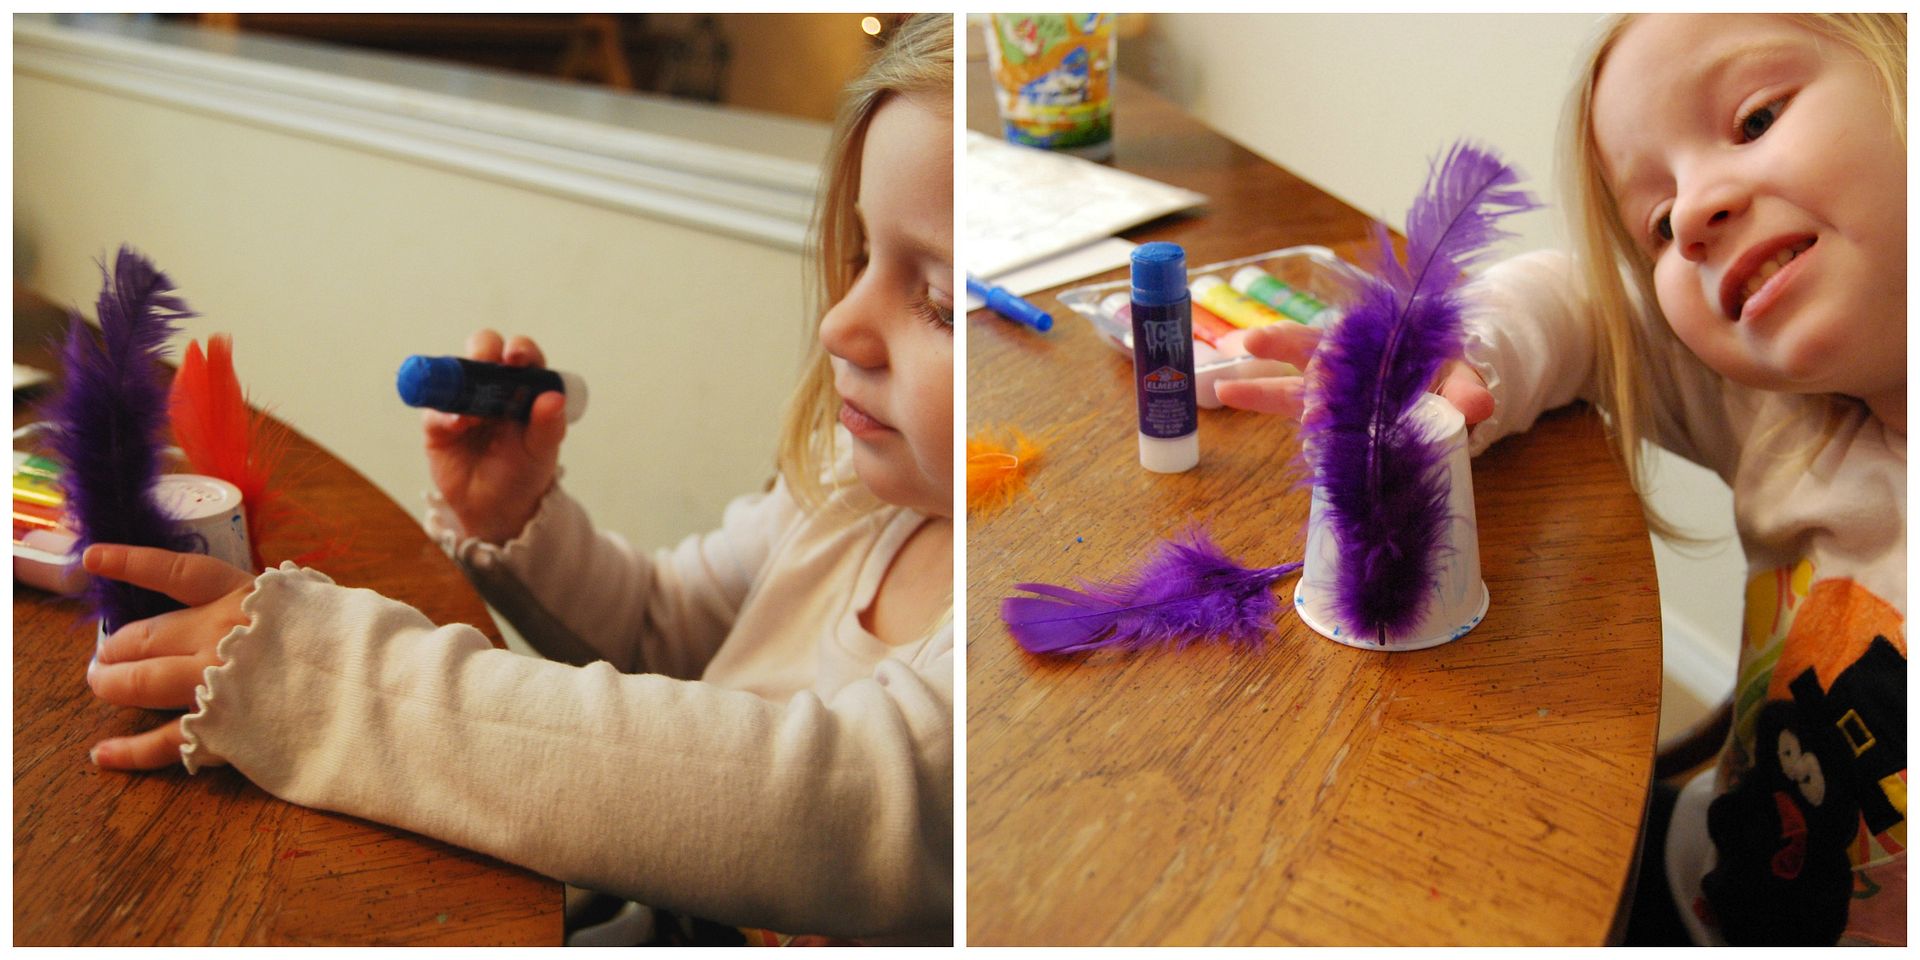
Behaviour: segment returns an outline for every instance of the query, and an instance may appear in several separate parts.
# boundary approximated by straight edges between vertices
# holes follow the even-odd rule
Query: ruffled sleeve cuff
[[[534,516],[518,534],[503,544],[496,545],[469,535],[451,507],[437,490],[428,489],[424,495],[427,510],[423,521],[425,532],[450,558],[468,569],[491,570],[498,568],[527,569],[532,558],[540,555],[565,539],[565,532],[586,521],[578,504],[565,494],[557,478],[542,498]]]
[[[318,571],[299,567],[290,561],[261,573],[255,580],[253,589],[241,604],[248,621],[233,628],[215,647],[220,664],[204,669],[202,683],[196,688],[195,709],[181,720],[185,741],[180,750],[183,763],[190,774],[205,766],[225,765],[227,761],[215,745],[236,708],[231,706],[249,686],[249,677],[272,667],[272,660],[279,655],[280,636],[267,626],[285,618],[301,584],[334,585],[332,580]]]

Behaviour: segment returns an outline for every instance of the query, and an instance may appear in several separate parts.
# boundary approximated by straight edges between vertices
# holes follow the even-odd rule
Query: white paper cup
[[[1463,636],[1484,618],[1490,597],[1481,576],[1470,464],[1467,449],[1465,420],[1460,412],[1437,394],[1424,394],[1412,413],[1449,444],[1446,464],[1452,480],[1448,506],[1452,524],[1440,549],[1440,570],[1421,622],[1402,635],[1389,635],[1383,645],[1377,635],[1364,634],[1339,621],[1334,614],[1333,596],[1343,551],[1326,519],[1327,505],[1323,492],[1316,486],[1311,500],[1304,568],[1295,590],[1294,606],[1302,621],[1317,632],[1339,643],[1371,650],[1408,651],[1436,646]]]
[[[244,506],[240,490],[230,483],[214,477],[192,474],[162,474],[153,492],[159,506],[188,528],[197,541],[193,551],[206,554],[250,572],[252,567]]]

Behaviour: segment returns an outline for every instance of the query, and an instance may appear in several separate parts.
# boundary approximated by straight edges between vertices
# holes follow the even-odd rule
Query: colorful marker
[[[1257,267],[1247,266],[1235,272],[1229,283],[1233,289],[1254,300],[1261,303],[1298,322],[1317,327],[1324,327],[1336,314],[1328,305],[1309,294],[1290,286]]]
[[[1235,290],[1219,277],[1208,275],[1194,280],[1191,285],[1192,300],[1202,305],[1229,323],[1242,328],[1255,328],[1280,322],[1286,318],[1275,311]]]
[[[1043,333],[1049,331],[1053,322],[1050,314],[1001,286],[988,284],[968,274],[967,287],[969,293],[981,297],[988,308],[1001,315]]]

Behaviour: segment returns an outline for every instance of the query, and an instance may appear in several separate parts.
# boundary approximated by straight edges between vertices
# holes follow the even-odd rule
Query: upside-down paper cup
[[[230,482],[214,477],[195,474],[161,474],[153,489],[155,502],[190,533],[190,551],[215,557],[243,570],[253,571],[242,492]],[[107,634],[103,620],[98,627],[98,640],[104,640]]]
[[[1338,621],[1332,603],[1343,551],[1329,522],[1327,501],[1320,487],[1313,488],[1303,571],[1295,590],[1294,606],[1302,621],[1317,632],[1337,642],[1367,650],[1408,651],[1436,646],[1463,636],[1483,619],[1490,597],[1481,576],[1471,474],[1463,414],[1437,394],[1424,394],[1411,415],[1425,422],[1429,430],[1443,438],[1449,449],[1444,462],[1452,480],[1448,504],[1451,520],[1446,538],[1440,548],[1440,569],[1420,623],[1403,634],[1387,636],[1385,643]]]

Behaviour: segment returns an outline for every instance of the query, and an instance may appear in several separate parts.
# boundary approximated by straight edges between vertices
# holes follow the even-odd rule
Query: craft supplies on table
[[[1322,246],[1294,246],[1188,269],[1188,282],[1234,293],[1228,285],[1236,272],[1252,267],[1323,304],[1334,302],[1345,287],[1364,278],[1366,274]],[[1197,304],[1194,313],[1196,396],[1201,407],[1221,407],[1213,386],[1224,380],[1298,374],[1290,364],[1248,356],[1241,343],[1245,333],[1235,335],[1233,326]],[[1057,299],[1089,322],[1104,341],[1127,357],[1133,354],[1130,318],[1120,309],[1130,292],[1129,280],[1123,279],[1073,288],[1059,294]],[[1318,313],[1316,326],[1334,320],[1339,313],[1327,307]],[[1271,322],[1291,322],[1276,311],[1267,311]]]

